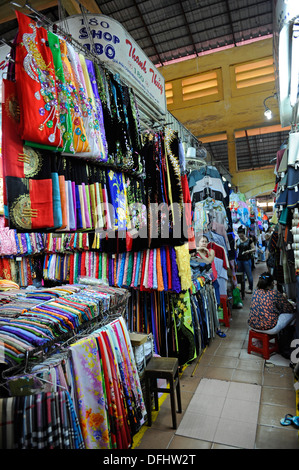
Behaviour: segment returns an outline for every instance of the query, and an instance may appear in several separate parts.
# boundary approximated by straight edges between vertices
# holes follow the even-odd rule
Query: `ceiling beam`
[[[10,1],[5,1],[1,7],[1,11],[0,24],[5,23],[9,21],[16,20],[15,7],[11,5]],[[57,0],[30,0],[30,4],[35,10],[39,11],[43,10],[57,6]],[[22,6],[22,8],[18,10],[26,14],[30,11],[25,7],[26,0],[15,0],[18,5]]]
[[[250,159],[250,163],[252,167],[253,170],[254,168],[253,163],[253,159],[251,150],[248,134],[246,129],[245,132],[245,133],[247,145]]]
[[[181,13],[184,19],[186,30],[187,28],[188,35],[190,39],[191,43],[192,44],[194,53],[198,56],[198,53],[196,47],[191,30],[185,12],[181,1],[178,2],[178,3],[180,7]]]
[[[158,51],[155,43],[154,42],[153,38],[145,21],[143,16],[137,3],[136,0],[133,0],[134,5],[138,13],[140,19],[144,27],[147,34],[148,39],[150,40],[154,49],[156,55],[161,65],[162,66],[163,66],[163,62]]]
[[[231,14],[230,8],[229,5],[228,0],[225,0],[226,5],[227,9],[228,16],[229,22],[231,28],[233,40],[234,45],[236,46],[236,40],[234,32],[232,19]]]
[[[16,7],[12,6],[10,1],[6,1],[1,5],[1,9],[0,24],[5,23],[16,19],[15,10]],[[53,7],[58,6],[58,0],[30,0],[30,6],[36,10],[39,11],[45,10]],[[69,16],[78,14],[82,14],[79,3],[75,0],[62,0],[62,4]],[[89,13],[101,14],[101,11],[95,0],[81,0],[81,5],[87,9]],[[17,9],[23,13],[28,14],[29,10],[25,5],[27,0],[15,0],[16,3],[22,7]]]
[[[76,15],[81,15],[82,13],[80,6],[80,3],[89,13],[100,14],[101,14],[101,11],[95,0],[82,0],[79,2],[76,0],[61,0],[61,3],[64,8],[68,14],[69,16]]]

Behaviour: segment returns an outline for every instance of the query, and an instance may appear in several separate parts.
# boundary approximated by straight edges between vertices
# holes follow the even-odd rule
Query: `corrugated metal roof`
[[[155,65],[163,64],[170,60],[177,59],[194,53],[199,54],[206,51],[240,43],[244,41],[272,34],[273,30],[272,9],[273,11],[272,0],[185,0],[180,2],[176,0],[146,0],[142,1],[128,0],[103,1],[96,0],[103,14],[113,17],[122,24],[152,61]]]
[[[131,35],[149,58],[156,65],[162,65],[170,61],[195,54],[199,54],[222,47],[238,45],[245,41],[273,34],[273,9],[272,0],[121,0],[94,0],[103,14],[109,16],[120,22]],[[15,20],[1,24],[0,38],[13,39],[17,25]],[[57,7],[47,8],[47,0],[43,0],[46,8],[41,12],[54,21],[61,19],[62,11]],[[0,2],[8,4],[6,0]]]
[[[170,61],[214,51],[224,47],[237,47],[246,41],[262,38],[273,34],[273,0],[111,0],[95,0],[102,14],[113,18],[122,24],[152,62],[156,65],[165,65]],[[267,134],[261,138],[253,137],[236,139],[236,146],[238,169],[256,168],[270,164],[283,140],[287,137],[287,133]],[[214,162],[220,162],[228,169],[228,153],[226,141],[206,144],[207,149],[212,156]],[[13,39],[17,30],[17,21],[13,20],[5,23],[2,19],[0,30],[0,38]],[[40,11],[53,22],[63,18],[67,13],[56,6]],[[0,0],[0,4],[9,3],[5,0]],[[45,8],[48,0],[44,0]]]
[[[253,135],[255,136],[241,137],[236,139],[236,150],[238,170],[254,169],[259,168],[264,166],[275,165],[275,161],[277,153],[282,144],[288,141],[289,131],[281,131],[281,132]]]

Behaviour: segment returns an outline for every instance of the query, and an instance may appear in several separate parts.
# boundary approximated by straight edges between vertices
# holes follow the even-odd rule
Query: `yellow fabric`
[[[185,245],[175,247],[177,262],[178,270],[181,282],[181,286],[182,290],[187,290],[192,287],[192,283],[190,263],[190,257],[188,243],[183,244]]]

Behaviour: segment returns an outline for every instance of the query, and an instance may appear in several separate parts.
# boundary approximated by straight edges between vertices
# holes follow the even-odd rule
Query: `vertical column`
[[[233,178],[237,171],[237,161],[236,148],[234,131],[232,130],[227,130],[227,141],[228,155],[228,159],[229,171]]]

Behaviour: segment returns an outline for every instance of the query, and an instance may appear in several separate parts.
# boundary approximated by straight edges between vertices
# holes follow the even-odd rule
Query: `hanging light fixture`
[[[271,98],[277,98],[277,94],[275,92],[274,94],[270,96],[265,98],[263,102],[264,108],[265,108],[264,112],[264,116],[269,120],[272,119],[273,114],[272,113],[271,109],[266,105],[266,101]]]

